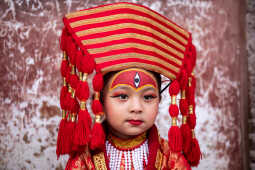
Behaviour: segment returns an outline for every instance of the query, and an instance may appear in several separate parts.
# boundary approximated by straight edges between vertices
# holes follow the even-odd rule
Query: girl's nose
[[[131,99],[130,106],[130,112],[133,113],[138,113],[136,114],[142,113],[142,112],[143,108],[142,110],[143,105],[142,107],[142,101],[140,101],[138,97],[134,97]]]

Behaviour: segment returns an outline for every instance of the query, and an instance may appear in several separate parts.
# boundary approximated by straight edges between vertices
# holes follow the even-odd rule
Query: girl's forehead
[[[145,70],[136,68],[130,68],[132,69],[127,69],[119,72],[114,75],[110,82],[109,89],[110,91],[118,87],[122,86],[127,86],[136,90],[137,91],[138,91],[147,87],[157,88],[157,82],[153,74]]]

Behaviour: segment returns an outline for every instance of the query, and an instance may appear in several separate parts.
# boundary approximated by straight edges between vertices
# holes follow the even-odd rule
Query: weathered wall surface
[[[249,125],[250,151],[250,155],[251,169],[255,169],[255,1],[251,0],[247,0],[246,26],[247,30],[247,35],[246,33],[247,41],[247,46],[248,60],[249,80],[248,86],[249,92]]]
[[[59,48],[58,38],[61,33],[63,15],[70,12],[106,3],[119,2],[119,0],[86,0],[81,2],[72,0],[64,1],[46,1],[40,0],[28,1],[11,0],[0,2],[0,100],[0,169],[64,169],[67,157],[56,159],[55,150],[58,124],[61,119],[59,105],[59,93],[62,81],[59,70],[61,59],[61,52]],[[245,59],[245,28],[242,24],[244,14],[241,8],[246,5],[244,1],[228,0],[224,1],[216,0],[164,0],[160,1],[154,0],[127,0],[131,2],[135,2],[150,7],[192,32],[194,42],[197,48],[197,66],[195,71],[197,76],[197,114],[198,118],[196,132],[203,154],[203,159],[197,169],[238,170],[242,169],[243,155],[241,146],[241,123],[243,116],[241,109],[240,97],[242,97],[241,84],[243,69],[240,61]],[[169,125],[169,118],[165,120],[157,119],[161,135],[166,136]],[[254,39],[248,36],[250,46],[248,46],[249,54],[249,62],[254,62]],[[168,115],[166,106],[168,102],[163,100],[160,110],[160,116],[167,117]],[[250,64],[249,69],[251,77],[249,86],[251,90],[254,83],[254,64]],[[254,26],[251,26],[249,34],[254,37]],[[254,11],[250,17],[247,13],[248,18],[254,18]],[[249,94],[254,97],[252,89]]]

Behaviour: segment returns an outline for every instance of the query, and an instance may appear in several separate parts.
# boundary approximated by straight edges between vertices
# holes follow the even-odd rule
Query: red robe
[[[163,139],[159,137],[156,129],[154,126],[149,132],[148,138],[149,148],[149,155],[148,159],[149,161],[146,167],[145,166],[145,170],[169,170],[171,169],[176,170],[191,170],[190,166],[187,162],[183,155],[180,153],[176,153],[169,151],[168,142]],[[99,152],[97,153],[93,153],[89,151],[88,146],[82,153],[72,157],[71,156],[66,166],[66,170],[107,170],[109,169],[107,156],[105,151]]]

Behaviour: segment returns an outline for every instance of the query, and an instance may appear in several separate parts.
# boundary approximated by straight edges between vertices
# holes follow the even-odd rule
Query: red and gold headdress
[[[171,96],[171,104],[169,108],[169,112],[172,119],[172,124],[169,131],[169,144],[171,151],[184,153],[191,165],[198,165],[201,156],[199,146],[194,134],[194,130],[196,122],[194,92],[195,94],[195,78],[192,72],[195,65],[196,57],[196,50],[192,43],[191,34],[182,28],[156,12],[146,7],[140,5],[129,3],[116,3],[88,9],[68,14],[63,18],[64,26],[61,38],[61,48],[64,53],[61,69],[64,82],[61,92],[60,101],[62,111],[62,118],[59,129],[57,145],[57,155],[66,154],[72,154],[85,146],[89,145],[91,149],[101,149],[104,145],[105,136],[101,124],[104,114],[99,98],[100,91],[103,87],[103,75],[109,72],[121,70],[134,67],[156,72],[161,74],[173,81],[168,89]],[[95,115],[95,123],[91,129],[92,122],[86,106],[86,102],[89,97],[89,87],[87,81],[88,75],[94,72],[96,73],[93,79],[93,83],[94,97],[92,105],[92,109]],[[177,118],[179,113],[178,104],[183,118],[183,122],[180,128],[177,124]],[[176,101],[176,97],[181,90],[181,97],[179,105]]]

